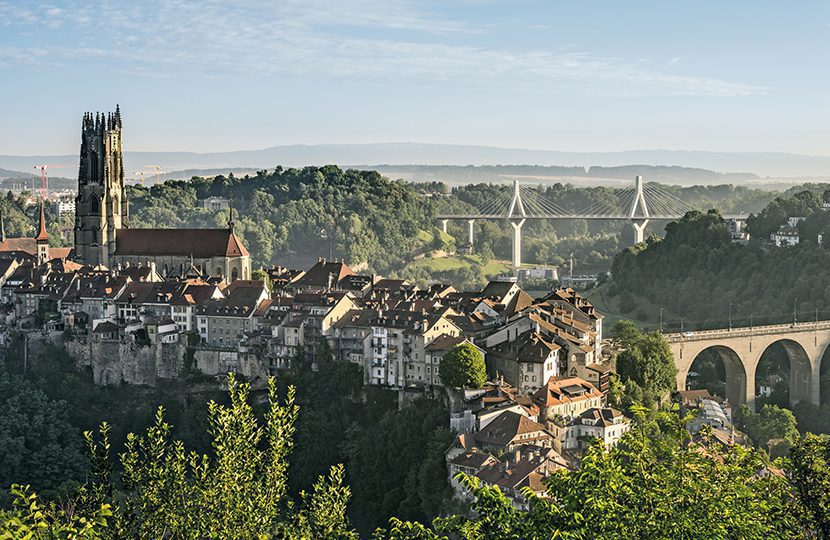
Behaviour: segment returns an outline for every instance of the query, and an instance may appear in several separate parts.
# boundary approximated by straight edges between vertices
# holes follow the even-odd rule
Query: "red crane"
[[[46,196],[47,187],[46,182],[46,170],[53,168],[67,168],[72,166],[70,165],[41,164],[33,167],[35,169],[41,169],[41,195],[43,200],[45,200]]]

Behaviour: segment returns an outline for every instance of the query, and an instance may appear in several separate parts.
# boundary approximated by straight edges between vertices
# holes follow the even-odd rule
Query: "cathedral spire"
[[[0,242],[4,242],[6,241],[6,237],[4,221],[4,216],[1,208],[0,211]]]

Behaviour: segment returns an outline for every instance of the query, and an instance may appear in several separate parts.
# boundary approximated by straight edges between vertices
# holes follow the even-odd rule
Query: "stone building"
[[[97,114],[86,113],[83,118],[74,236],[76,261],[89,266],[144,265],[154,264],[165,277],[183,275],[194,266],[205,276],[221,277],[227,280],[250,279],[251,273],[250,254],[234,232],[232,214],[226,229],[129,229],[129,209],[124,179],[121,112],[117,106],[115,113]]]

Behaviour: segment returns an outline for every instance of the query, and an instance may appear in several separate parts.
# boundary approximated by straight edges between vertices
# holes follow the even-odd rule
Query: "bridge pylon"
[[[512,267],[517,273],[522,263],[521,240],[521,230],[526,220],[522,219],[518,221],[511,220],[510,222],[513,229],[512,256]]]
[[[472,248],[473,244],[474,246],[474,230],[475,220],[473,219],[469,219],[468,222],[468,242]]]
[[[628,213],[634,232],[634,244],[644,242],[644,236],[645,228],[649,221],[650,214],[648,206],[645,199],[643,177],[638,175],[635,180],[635,191],[633,201]]]

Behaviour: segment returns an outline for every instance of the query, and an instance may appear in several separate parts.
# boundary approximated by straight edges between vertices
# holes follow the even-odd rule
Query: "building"
[[[211,211],[216,212],[224,210],[228,210],[230,207],[230,199],[225,198],[216,196],[212,196],[205,199],[200,200],[199,202],[202,208]]]
[[[603,407],[603,394],[591,384],[579,377],[567,377],[559,378],[553,377],[532,396],[533,403],[540,408],[540,421],[552,422],[556,418],[566,419],[575,417],[590,409]]]
[[[476,442],[482,448],[497,452],[503,450],[510,451],[521,445],[530,444],[548,448],[553,446],[553,437],[543,425],[522,414],[510,410],[502,412],[499,416],[492,420],[481,430],[475,433],[474,437]]]
[[[750,239],[750,235],[746,230],[746,220],[743,218],[730,218],[725,221],[733,243],[745,243]]]
[[[788,223],[780,226],[778,230],[772,233],[770,237],[771,242],[778,247],[794,246],[799,244],[800,240],[800,236],[797,228]]]
[[[100,266],[111,268],[117,264],[149,266],[153,262],[164,276],[183,275],[185,269],[195,266],[206,276],[222,277],[227,280],[250,279],[251,273],[250,255],[234,231],[232,214],[226,229],[130,229],[128,201],[124,180],[121,112],[117,106],[115,113],[101,114],[84,113],[82,124],[82,136],[74,232],[75,248],[74,257],[77,262],[93,267]]]
[[[488,371],[496,372],[504,376],[506,380],[517,388],[521,394],[527,395],[532,394],[542,387],[545,381],[561,374],[561,370],[559,352],[561,347],[536,331],[528,330],[509,339],[487,350],[488,366]]]
[[[576,449],[583,450],[589,446],[593,440],[601,440],[606,447],[615,445],[619,440],[630,428],[631,424],[619,410],[607,408],[591,408],[574,418],[568,428],[564,431],[566,435],[562,441],[558,441],[563,449]]]

